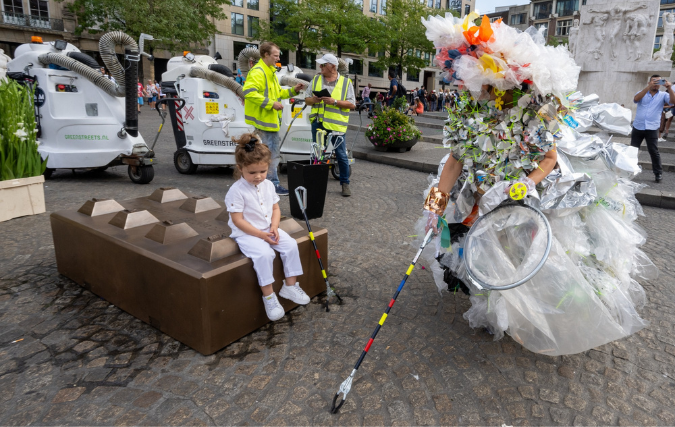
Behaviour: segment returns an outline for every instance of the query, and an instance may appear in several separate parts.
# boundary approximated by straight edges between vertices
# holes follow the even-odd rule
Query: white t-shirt
[[[225,203],[227,211],[231,213],[236,212],[242,212],[245,220],[255,227],[261,230],[265,230],[269,228],[271,223],[273,208],[274,204],[278,203],[279,197],[276,193],[273,183],[266,179],[257,186],[248,183],[244,178],[240,178],[237,182],[235,182],[225,196]],[[232,230],[231,238],[235,238],[247,235],[233,224],[231,215],[228,224]]]

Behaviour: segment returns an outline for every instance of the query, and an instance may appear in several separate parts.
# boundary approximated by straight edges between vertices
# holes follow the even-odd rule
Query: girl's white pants
[[[279,243],[276,245],[272,245],[257,237],[246,235],[235,238],[235,240],[243,254],[252,259],[259,283],[260,287],[269,285],[274,282],[273,271],[273,263],[276,256],[275,250],[280,254],[283,265],[285,277],[290,277],[299,276],[303,274],[297,242],[284,231],[278,228],[279,236]],[[269,229],[261,231],[269,232]]]

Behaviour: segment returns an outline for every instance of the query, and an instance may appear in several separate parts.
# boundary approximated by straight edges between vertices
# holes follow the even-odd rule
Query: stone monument
[[[570,42],[571,52],[581,69],[578,88],[584,94],[596,93],[600,98],[600,102],[616,102],[635,111],[633,96],[645,87],[650,75],[659,74],[669,78],[672,66],[670,55],[664,60],[665,53],[652,56],[653,46],[659,14],[659,1],[655,0],[629,1],[625,0],[588,0],[581,8],[581,21],[574,45]],[[670,32],[670,52],[672,52],[672,43],[675,20],[672,16],[673,23]]]
[[[656,60],[670,61],[673,53],[673,47],[675,27],[675,13],[667,12],[663,14],[663,23],[664,33],[662,39],[661,46],[662,46],[660,50],[654,53],[653,59]]]

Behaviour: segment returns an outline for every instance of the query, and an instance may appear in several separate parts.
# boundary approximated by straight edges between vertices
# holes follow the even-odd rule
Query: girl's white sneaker
[[[284,310],[278,301],[276,293],[273,293],[269,296],[263,296],[263,299],[267,316],[271,321],[275,321],[281,319],[285,314]]]
[[[300,305],[307,305],[310,301],[309,296],[300,288],[298,283],[292,286],[287,286],[284,280],[284,284],[279,294],[282,298],[288,299]]]

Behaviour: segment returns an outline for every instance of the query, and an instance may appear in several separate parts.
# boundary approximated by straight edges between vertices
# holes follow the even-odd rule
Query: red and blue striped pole
[[[356,373],[372,345],[377,335],[385,321],[398,296],[403,288],[408,278],[412,272],[417,261],[423,250],[430,240],[433,234],[433,230],[429,230],[426,235],[419,249],[392,298],[366,345],[348,378],[342,383],[338,391],[334,397],[331,409],[331,414],[336,414],[342,406],[351,388],[352,382]],[[337,405],[337,401],[341,393],[343,394],[341,402]]]

